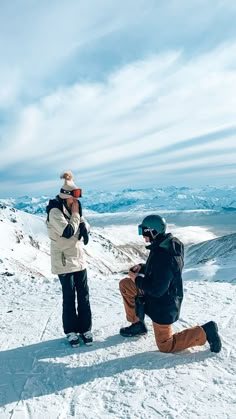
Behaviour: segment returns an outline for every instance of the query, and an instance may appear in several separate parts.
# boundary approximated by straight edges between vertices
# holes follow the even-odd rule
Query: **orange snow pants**
[[[206,342],[206,336],[205,332],[202,327],[198,326],[192,327],[184,330],[178,333],[172,334],[172,325],[163,325],[153,322],[153,326],[156,343],[158,348],[160,352],[167,352],[165,353],[180,351],[190,347],[199,346],[203,346]],[[139,319],[135,313],[135,297],[137,294],[137,289],[135,283],[129,278],[125,278],[120,281],[119,285],[121,294],[123,298],[124,305],[126,313],[127,320],[132,323],[139,321]]]

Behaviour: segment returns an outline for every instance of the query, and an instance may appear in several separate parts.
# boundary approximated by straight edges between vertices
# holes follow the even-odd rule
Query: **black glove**
[[[89,240],[89,234],[86,227],[85,222],[80,222],[79,227],[80,232],[79,235],[78,239],[80,240],[83,237],[84,244],[87,245]]]

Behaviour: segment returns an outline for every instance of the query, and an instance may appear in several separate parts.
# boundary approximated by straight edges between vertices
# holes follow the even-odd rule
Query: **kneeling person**
[[[211,352],[220,352],[221,348],[221,341],[218,332],[218,326],[213,320],[201,326],[197,326],[186,329],[178,333],[172,334],[172,324],[179,318],[183,294],[182,271],[184,263],[184,247],[182,243],[170,233],[166,234],[166,220],[158,215],[148,215],[139,226],[139,234],[143,236],[148,246],[146,247],[150,252],[146,264],[139,264],[133,267],[129,270],[128,277],[120,280],[120,291],[123,299],[127,320],[132,323],[130,326],[121,328],[120,333],[123,337],[128,337],[142,335],[147,333],[147,329],[144,321],[143,310],[152,319],[156,343],[161,352],[175,352],[191,347],[204,345],[208,341]],[[139,306],[143,299],[145,306]]]

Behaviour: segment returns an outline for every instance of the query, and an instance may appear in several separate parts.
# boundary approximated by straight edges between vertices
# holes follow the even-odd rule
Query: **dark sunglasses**
[[[78,188],[71,191],[66,190],[62,188],[61,188],[60,192],[67,195],[70,195],[75,198],[79,198],[82,197],[82,189]]]

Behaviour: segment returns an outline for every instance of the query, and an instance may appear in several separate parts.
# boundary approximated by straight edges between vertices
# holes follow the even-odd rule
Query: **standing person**
[[[178,320],[183,296],[182,270],[184,263],[184,248],[182,243],[170,233],[166,234],[166,220],[158,215],[148,215],[138,227],[140,233],[148,244],[147,248],[150,252],[146,264],[139,264],[129,269],[128,277],[120,280],[120,290],[123,300],[127,318],[131,325],[120,329],[120,334],[125,337],[129,337],[147,334],[147,328],[144,322],[144,314],[146,314],[152,319],[155,337],[157,346],[161,352],[176,352],[191,347],[204,345],[208,341],[211,352],[220,352],[221,348],[221,341],[218,333],[218,329],[217,325],[213,320],[201,326],[197,326],[186,329],[178,333],[173,334],[171,325]]]
[[[92,344],[93,338],[91,331],[92,319],[89,298],[89,290],[87,282],[87,277],[86,262],[83,247],[88,241],[88,236],[89,226],[82,214],[82,207],[80,201],[76,199],[82,196],[82,191],[74,184],[72,172],[66,170],[61,176],[64,182],[59,194],[55,199],[50,200],[46,210],[48,215],[47,218],[47,227],[50,240],[51,256],[51,268],[53,273],[58,275],[62,287],[63,307],[62,317],[63,323],[63,328],[69,342],[74,347],[79,346],[80,339],[78,333],[86,345]]]

